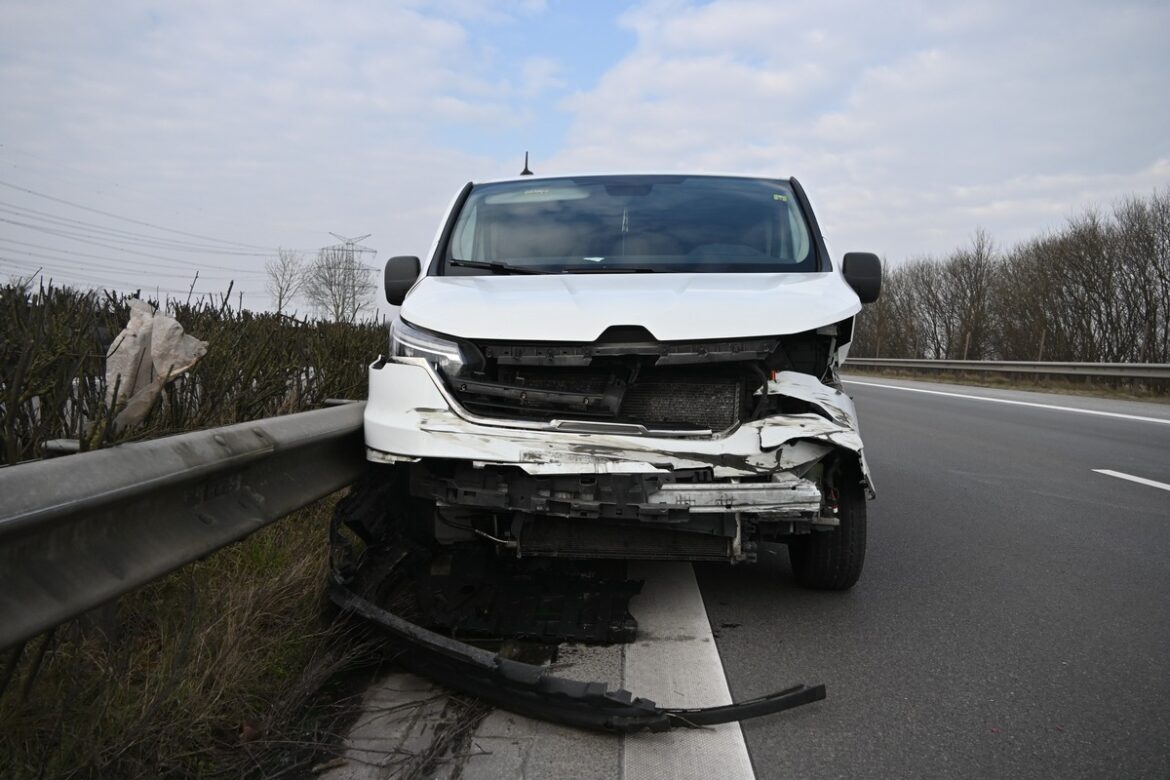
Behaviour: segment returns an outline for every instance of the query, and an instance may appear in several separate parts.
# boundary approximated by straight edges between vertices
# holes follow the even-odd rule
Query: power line
[[[6,261],[10,265],[27,270],[31,270],[35,275],[46,271],[86,283],[101,284],[120,287],[124,285],[118,280],[112,280],[108,278],[100,278],[71,269],[62,269],[50,267],[35,261],[23,260],[14,257],[0,256],[0,260]]]
[[[70,271],[58,271],[50,268],[47,274],[45,267],[28,263],[0,255],[0,261],[21,270],[30,271],[29,277],[34,278],[38,276],[55,281],[60,280],[66,283],[73,283],[92,288],[130,290],[154,290],[171,294],[187,295],[189,289],[180,289],[163,288],[155,286],[146,286],[139,283],[124,283],[112,282],[107,279],[99,279]],[[219,295],[224,291],[204,291],[196,290],[191,294],[200,296],[207,295]],[[237,292],[240,288],[233,288],[233,293]],[[254,294],[254,291],[244,291],[248,294]]]
[[[66,270],[62,270],[38,264],[27,264],[0,255],[0,264],[10,265],[23,275],[31,277],[42,276],[66,283],[83,285],[96,288],[121,290],[134,289],[156,289],[168,292],[181,292],[186,293],[189,287],[180,290],[156,285],[145,285],[140,281],[124,281],[113,279],[95,277]],[[256,291],[232,285],[232,293],[243,291],[248,295],[258,295]],[[224,284],[222,289],[214,292],[195,290],[196,294],[219,294],[227,290],[228,285]],[[205,281],[200,277],[199,282]]]
[[[57,264],[66,263],[73,263],[67,267],[106,271],[117,274],[139,274],[148,273],[154,276],[165,276],[181,278],[191,278],[200,269],[174,270],[166,270],[153,268],[135,267],[88,262],[78,263],[74,262],[74,258],[69,256],[61,257],[60,253],[50,254],[17,248],[12,248],[5,250],[18,253],[22,256],[47,260]],[[225,276],[216,274],[202,277],[209,279],[247,281],[233,275]],[[1,238],[0,243],[15,243]]]
[[[58,227],[75,229],[79,227],[105,235],[100,237],[140,245],[145,245],[177,251],[200,251],[224,255],[255,256],[271,256],[272,252],[250,252],[225,249],[215,246],[165,238],[111,228],[88,222],[68,218],[0,201],[0,212],[8,213],[25,219],[37,219]]]
[[[148,248],[164,249],[168,251],[193,251],[188,249],[180,249],[164,246],[153,246],[149,243],[138,241],[130,241],[116,237],[110,237],[75,231],[64,227],[41,225],[0,217],[0,221],[60,237],[89,242],[99,239],[106,241],[116,241],[119,245],[108,247],[125,251],[125,244]],[[234,255],[243,253],[216,251],[204,252],[219,255]],[[245,253],[251,256],[271,256],[271,254],[251,253]],[[1,208],[0,211],[8,211]]]
[[[114,179],[107,173],[99,173],[67,164],[59,158],[35,154],[0,142],[0,177],[12,176],[22,182],[32,182],[33,186],[46,192],[56,189],[81,203],[97,204],[123,214],[128,213],[140,216],[143,208],[160,209],[156,216],[163,225],[173,218],[181,224],[199,226],[206,222],[209,215],[205,197],[193,202],[194,194],[168,190],[166,203],[159,201],[158,193],[136,188]],[[236,234],[250,235],[255,232],[255,224],[241,222],[241,212],[233,211],[229,213],[215,212],[215,224],[231,225]],[[212,230],[218,237],[223,235],[223,230]]]
[[[15,245],[48,251],[63,255],[68,259],[79,257],[120,263],[125,262],[127,258],[93,254],[76,250],[66,249],[12,239],[0,236],[0,243]],[[237,269],[225,266],[218,266],[203,264],[199,264],[200,267],[193,270],[201,270],[205,269],[225,271],[242,275],[265,276],[267,272],[255,270]],[[191,270],[194,264],[183,260],[163,258],[154,258],[159,264],[173,263],[177,265],[163,267],[173,267],[179,270]],[[146,267],[140,264],[123,269],[137,273],[155,269]]]
[[[82,243],[148,258],[155,260],[169,260],[176,263],[185,263],[211,269],[216,268],[223,270],[236,270],[229,267],[215,266],[197,261],[188,260],[150,253],[140,252],[121,246],[113,245],[82,236],[85,234],[76,234],[69,231],[45,227],[6,218],[0,216],[0,222],[11,224],[42,233],[55,236]]]
[[[6,187],[65,205],[84,210],[89,212],[162,231],[213,242],[224,245],[275,252],[274,248],[226,240],[200,234],[183,231],[140,220],[134,219],[80,204],[0,180],[0,186]]]

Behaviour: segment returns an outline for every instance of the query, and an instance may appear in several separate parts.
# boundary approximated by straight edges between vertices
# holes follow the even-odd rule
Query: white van
[[[834,590],[852,587],[863,569],[867,498],[873,495],[853,405],[836,375],[849,347],[856,313],[880,294],[881,264],[873,253],[850,253],[832,262],[805,193],[796,180],[704,175],[593,175],[470,183],[458,194],[427,258],[394,257],[385,265],[385,297],[401,308],[391,327],[389,354],[372,365],[364,431],[368,458],[401,487],[393,506],[404,527],[438,545],[477,541],[522,556],[752,562],[761,542],[787,543],[795,579],[804,586]]]

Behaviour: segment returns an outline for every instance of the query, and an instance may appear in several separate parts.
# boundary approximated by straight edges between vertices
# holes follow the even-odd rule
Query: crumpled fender
[[[825,441],[856,454],[869,499],[876,497],[857,424],[857,414],[853,400],[844,391],[824,384],[810,375],[798,372],[786,371],[778,373],[768,386],[768,394],[779,394],[805,401],[817,407],[838,426],[837,430],[820,432],[812,438]],[[806,415],[789,415],[782,418],[769,418],[762,422],[769,423],[761,432],[760,437],[762,448],[778,447],[793,442],[791,427],[777,422],[782,419],[789,419]]]

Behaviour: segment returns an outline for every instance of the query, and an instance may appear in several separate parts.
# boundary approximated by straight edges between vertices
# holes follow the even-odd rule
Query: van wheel
[[[863,568],[866,544],[866,498],[857,470],[853,466],[838,481],[838,527],[829,531],[817,531],[791,539],[788,543],[789,558],[796,582],[803,587],[821,590],[848,590],[858,581]]]

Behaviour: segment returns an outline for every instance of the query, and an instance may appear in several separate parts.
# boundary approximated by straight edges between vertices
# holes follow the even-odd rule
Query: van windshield
[[[574,178],[539,179],[478,185],[472,189],[459,215],[443,256],[441,274],[682,272],[735,273],[807,272],[817,270],[816,257],[805,218],[787,181],[705,176],[593,176]]]

